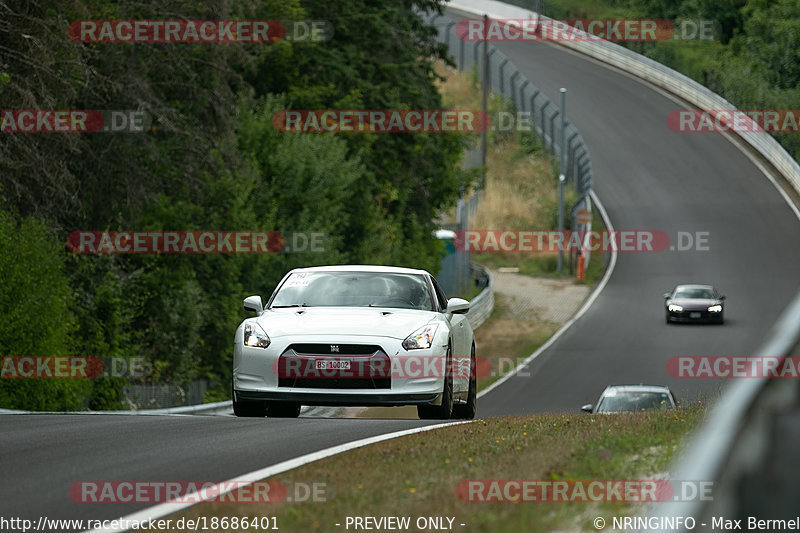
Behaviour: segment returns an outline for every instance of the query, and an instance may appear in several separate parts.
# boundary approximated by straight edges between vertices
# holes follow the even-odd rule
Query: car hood
[[[329,335],[378,336],[404,339],[417,329],[434,320],[437,313],[430,311],[384,308],[344,307],[308,307],[267,310],[257,318],[258,323],[270,337],[279,337],[289,335]]]
[[[715,299],[671,299],[668,303],[679,305],[685,309],[701,309],[705,310],[710,306],[720,304],[722,301]]]

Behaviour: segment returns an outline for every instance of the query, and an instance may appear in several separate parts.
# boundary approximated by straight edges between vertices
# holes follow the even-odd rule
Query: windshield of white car
[[[628,391],[622,392],[616,390],[613,396],[607,395],[603,397],[598,406],[596,411],[602,413],[628,411],[637,411],[655,409],[669,409],[673,407],[667,392]]]
[[[356,307],[380,307],[425,310],[433,310],[433,303],[426,279],[422,275],[378,272],[297,272],[290,275],[280,287],[269,308],[333,306]]]

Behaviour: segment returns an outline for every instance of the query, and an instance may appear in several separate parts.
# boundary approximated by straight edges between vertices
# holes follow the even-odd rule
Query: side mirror
[[[722,295],[718,298],[721,300],[725,300],[726,298],[726,296],[724,295]]]
[[[592,413],[593,409],[593,404],[586,404],[581,407],[581,410],[590,413]]]
[[[260,314],[263,310],[263,305],[261,297],[257,295],[247,297],[243,301],[243,305],[244,309],[255,312],[256,314]]]
[[[469,311],[470,307],[469,301],[459,298],[450,298],[448,301],[446,311],[447,313],[458,314],[465,314]]]
[[[671,293],[668,292],[663,294],[664,299],[669,299],[671,297]]]

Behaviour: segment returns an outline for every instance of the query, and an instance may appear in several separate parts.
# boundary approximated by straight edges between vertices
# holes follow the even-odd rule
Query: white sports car
[[[250,296],[243,301],[245,309],[254,311],[257,316],[243,321],[235,333],[232,390],[234,411],[237,416],[297,417],[302,405],[378,406],[417,405],[418,417],[425,419],[474,418],[476,407],[475,346],[473,331],[465,315],[469,309],[469,302],[459,298],[447,299],[433,276],[426,271],[406,268],[373,266],[327,266],[291,270],[280,282],[264,307],[260,296]]]

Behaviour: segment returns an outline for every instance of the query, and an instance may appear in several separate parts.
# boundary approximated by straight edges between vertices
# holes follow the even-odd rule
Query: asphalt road
[[[709,231],[709,251],[621,254],[610,282],[588,313],[533,363],[530,377],[514,377],[479,401],[479,417],[521,413],[575,411],[581,404],[592,402],[607,384],[640,383],[669,384],[682,400],[693,400],[699,393],[712,394],[720,384],[709,380],[674,380],[665,373],[666,360],[673,355],[748,355],[758,346],[785,305],[800,287],[800,222],[757,168],[726,139],[716,134],[673,133],[666,126],[665,116],[679,105],[640,82],[549,45],[497,43],[499,48],[539,87],[555,101],[559,86],[568,87],[568,115],[581,131],[591,151],[595,173],[595,188],[617,229],[661,229],[674,238],[678,231]],[[224,480],[291,458],[347,441],[425,424],[412,420],[240,419],[225,417],[175,417],[0,415],[0,516],[103,519],[130,514],[143,505],[78,505],[68,498],[69,485],[82,480]],[[678,282],[712,282],[728,295],[725,326],[668,326],[663,321],[662,294]]]
[[[128,515],[149,505],[128,503],[110,504],[75,503],[69,496],[70,486],[75,482],[116,480],[221,482],[295,457],[354,440],[434,423],[430,421],[314,418],[286,419],[243,419],[223,416],[43,415],[0,415],[0,469],[3,481],[0,485],[0,517],[20,517],[35,520],[40,516],[63,519],[111,519]]]
[[[592,156],[595,190],[617,230],[663,230],[676,242],[678,232],[708,232],[708,250],[619,253],[615,271],[592,308],[530,366],[524,377],[514,377],[482,398],[477,415],[484,416],[577,410],[584,403],[594,403],[606,384],[668,384],[680,401],[694,401],[703,397],[713,397],[724,384],[720,380],[672,378],[665,371],[669,357],[683,355],[751,355],[763,341],[770,328],[800,288],[800,222],[775,188],[749,159],[722,134],[673,132],[666,126],[666,115],[682,106],[642,82],[554,46],[541,43],[494,43],[518,68],[554,102],[558,102],[560,87],[567,87],[567,115],[582,133]],[[677,283],[713,283],[727,296],[724,326],[665,324],[662,295]]]

